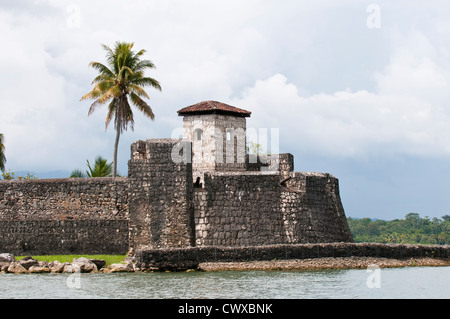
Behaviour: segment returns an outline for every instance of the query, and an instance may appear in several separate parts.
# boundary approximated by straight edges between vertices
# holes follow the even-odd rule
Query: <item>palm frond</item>
[[[115,76],[112,76],[106,75],[102,73],[95,77],[93,81],[92,80],[91,85],[96,84],[102,82],[110,82],[114,83],[115,81]]]
[[[117,99],[113,99],[110,103],[108,107],[108,110],[105,122],[105,131],[106,131],[109,125],[109,124],[113,118],[116,112],[117,104]]]
[[[86,177],[86,176],[81,170],[77,169],[76,169],[72,171],[70,177],[68,178],[79,178]]]
[[[109,53],[107,54],[108,56],[111,55],[111,57],[114,53],[112,49],[108,46],[104,44],[102,44],[100,45],[104,48],[103,49],[107,51]]]
[[[111,90],[108,90],[108,91],[100,96],[93,104],[103,104],[107,103],[110,99],[114,97],[113,92],[112,94]]]
[[[108,80],[101,81],[97,83],[93,89],[82,97],[81,100],[92,99],[97,99],[99,98],[110,90],[110,88],[114,86],[116,81],[112,80]]]
[[[146,50],[145,49],[141,49],[140,51],[136,53],[136,56],[140,56],[144,54],[145,52],[146,54]]]
[[[136,71],[134,72],[142,71],[148,68],[156,68],[154,64],[149,60],[140,60],[136,65],[134,70]]]
[[[148,99],[150,99],[150,98],[144,89],[138,85],[133,84],[129,83],[131,84],[128,84],[128,90],[130,93],[132,92],[138,95],[138,96],[142,96]]]
[[[95,160],[94,166],[92,167],[88,159],[87,161],[86,159],[87,167],[86,173],[83,173],[80,169],[76,169],[71,172],[70,178],[91,177],[104,177],[111,176],[112,174],[112,167],[113,163],[112,162],[108,164],[106,159],[100,156],[97,156]]]
[[[125,80],[127,83],[128,78],[131,74],[131,77],[134,73],[131,68],[125,65],[123,66],[122,66],[117,77],[120,80]]]
[[[108,91],[103,94],[93,103],[91,105],[88,112],[88,116],[89,116],[94,112],[97,107],[104,104],[108,102],[112,99],[117,99],[122,95],[122,91],[118,85],[114,85],[113,87],[110,87]]]
[[[156,80],[150,77],[141,77],[143,78],[139,78],[131,80],[132,84],[138,85],[141,86],[150,86],[160,91],[162,90],[159,82]]]
[[[134,105],[145,115],[151,119],[154,120],[155,116],[150,106],[136,94],[133,92],[130,93],[130,98]]]
[[[97,100],[93,103],[92,103],[88,111],[88,116],[92,115],[97,107],[103,105],[97,101],[99,100]]]
[[[89,177],[104,177],[111,176],[112,168],[112,162],[108,164],[106,159],[100,156],[98,156],[95,160],[94,167],[91,167],[91,166],[88,160],[87,161],[88,170],[87,173]]]
[[[114,73],[106,66],[101,63],[93,61],[95,62],[89,62],[89,66],[95,69],[100,72],[100,73],[114,78]]]

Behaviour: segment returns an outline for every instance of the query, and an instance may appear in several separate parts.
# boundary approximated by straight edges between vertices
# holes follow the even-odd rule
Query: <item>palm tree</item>
[[[98,156],[95,160],[94,167],[91,167],[90,163],[87,159],[86,163],[87,161],[88,170],[86,170],[86,174],[81,171],[82,170],[76,169],[71,172],[70,178],[83,177],[107,177],[112,175],[112,167],[113,163],[108,164],[106,159],[105,159],[100,156]]]
[[[6,159],[4,151],[5,149],[4,142],[4,138],[2,133],[0,133],[0,170],[4,172],[5,171],[5,167]]]
[[[149,60],[145,59],[141,60],[141,56],[147,51],[141,50],[136,53],[132,50],[134,43],[116,42],[114,48],[112,49],[106,45],[102,45],[106,51],[107,65],[97,62],[92,62],[88,65],[99,71],[99,75],[91,83],[96,85],[92,90],[81,98],[81,100],[90,99],[95,100],[90,107],[88,115],[92,114],[98,106],[108,103],[108,110],[105,123],[105,131],[113,118],[116,132],[116,137],[114,147],[113,172],[113,177],[117,176],[117,155],[119,138],[123,131],[130,125],[133,131],[134,125],[133,113],[128,100],[128,96],[132,103],[146,116],[153,120],[155,116],[151,108],[141,97],[150,98],[142,87],[149,86],[161,91],[160,83],[153,78],[144,76],[144,71],[148,68],[155,68],[154,64]]]
[[[108,164],[106,159],[105,159],[100,156],[98,156],[95,161],[94,167],[92,168],[88,160],[87,161],[88,171],[86,171],[88,176],[91,177],[104,177],[111,176],[112,172],[112,166],[113,162]]]
[[[77,169],[76,169],[71,172],[70,178],[78,178],[87,177],[81,170]]]

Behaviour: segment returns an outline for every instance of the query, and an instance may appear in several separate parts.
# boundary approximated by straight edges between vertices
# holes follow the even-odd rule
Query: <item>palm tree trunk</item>
[[[118,128],[116,128],[116,137],[114,147],[114,152],[113,165],[113,169],[112,176],[115,178],[117,174],[117,158],[118,148],[120,133],[120,129]]]
[[[3,143],[3,135],[4,134],[0,133],[0,171],[5,171],[5,166],[6,160],[4,152],[5,147]]]

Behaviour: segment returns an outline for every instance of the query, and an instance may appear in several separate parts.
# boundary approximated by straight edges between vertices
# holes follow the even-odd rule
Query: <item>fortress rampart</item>
[[[128,250],[128,178],[90,178],[68,179],[28,180],[0,181],[0,251],[13,253],[17,255],[38,254],[74,254],[78,253],[89,254],[122,253]]]
[[[217,173],[205,175],[205,189],[196,189],[194,194],[195,208],[196,245],[203,246],[246,246],[284,244],[352,241],[339,195],[338,182],[336,178],[328,174],[314,173],[290,173],[293,177],[292,184],[289,180],[286,186],[279,185],[283,177],[277,172],[247,172],[243,173]]]
[[[280,171],[258,171],[205,173],[204,183],[201,188],[194,188],[192,166],[188,161],[174,162],[171,157],[173,150],[190,150],[190,142],[174,139],[156,139],[132,143],[128,177],[6,181],[0,181],[0,250],[17,254],[112,253],[125,253],[131,246],[136,250],[214,246],[242,247],[263,245],[352,241],[339,195],[338,180],[330,174],[290,172],[292,165],[279,165]],[[279,161],[289,163],[292,158],[291,154],[280,154]],[[291,177],[283,185],[286,176]]]
[[[338,180],[330,174],[294,172],[294,156],[288,153],[262,156],[245,154],[245,117],[250,116],[250,112],[213,101],[206,101],[178,111],[184,118],[184,139],[141,139],[132,144],[127,177],[114,178],[86,178],[43,180],[0,181],[0,251],[21,255],[29,254],[123,254],[131,248],[137,251],[197,247],[244,247],[274,245],[290,245],[310,243],[353,242],[340,198]]]

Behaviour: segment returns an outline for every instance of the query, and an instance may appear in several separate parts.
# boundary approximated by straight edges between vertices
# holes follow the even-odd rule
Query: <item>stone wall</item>
[[[450,246],[409,245],[395,244],[363,243],[325,243],[321,244],[304,244],[282,245],[273,245],[242,247],[198,247],[175,249],[153,250],[136,251],[136,258],[139,265],[142,269],[146,268],[173,269],[177,270],[188,269],[195,269],[200,263],[207,262],[237,262],[275,260],[304,259],[331,257],[371,257],[401,259],[410,258],[428,257],[433,258],[450,258]]]
[[[193,204],[192,197],[193,191],[192,166],[190,162],[191,154],[183,154],[190,151],[190,142],[186,142],[176,139],[153,139],[145,141],[137,141],[131,145],[131,159],[129,163],[129,201],[130,223],[130,245],[135,249],[141,249],[145,247],[154,248],[181,247],[188,247],[194,245],[193,220]],[[181,156],[175,162],[173,156]]]
[[[131,245],[135,250],[201,246],[235,247],[286,244],[337,242],[351,242],[352,238],[340,199],[338,180],[329,174],[293,172],[293,157],[290,153],[272,156],[268,167],[257,161],[253,167],[256,171],[206,172],[202,188],[193,188],[192,143],[179,139],[152,139],[144,141],[137,141],[131,145],[128,177],[114,178],[82,178],[43,180],[0,181],[0,250],[17,254],[92,253],[125,253]]]
[[[128,186],[126,177],[119,178],[80,178],[0,181],[0,221],[11,220],[62,220],[73,219],[77,220],[84,219],[128,219],[128,208]]]
[[[286,187],[283,187],[281,212],[285,214],[285,223],[287,231],[292,230],[292,234],[297,237],[296,242],[309,243],[340,242],[352,242],[353,240],[346,218],[343,206],[340,198],[339,183],[338,179],[327,173],[299,172],[293,172],[289,174],[290,179],[286,181]]]
[[[37,220],[15,221],[0,221],[0,232],[1,236],[0,247],[0,251],[12,253],[17,256],[24,255],[44,255],[75,254],[125,254],[128,250],[128,221],[119,219],[115,220],[89,219],[91,220]]]
[[[205,174],[205,189],[196,189],[194,195],[195,240],[197,246],[250,246],[280,244],[335,242],[349,242],[353,241],[345,216],[339,194],[338,180],[329,174],[313,173],[290,173],[291,178],[289,185],[284,186],[280,185],[282,177],[279,173],[263,172],[241,172],[237,173],[219,173]]]
[[[0,251],[7,251],[17,255],[28,254],[125,253],[128,249],[128,187],[127,178],[78,178],[74,179],[0,181],[0,232],[1,236]]]

